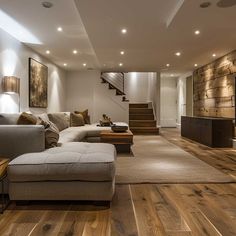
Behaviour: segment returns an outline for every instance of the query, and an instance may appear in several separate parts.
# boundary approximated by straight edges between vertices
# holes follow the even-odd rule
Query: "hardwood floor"
[[[116,193],[110,207],[74,202],[67,203],[63,202],[59,203],[34,203],[24,206],[17,206],[13,202],[0,218],[0,236],[10,235],[23,236],[29,235],[34,236],[48,235],[73,236],[142,236],[162,235],[169,236],[187,236],[194,235],[198,236],[205,235],[209,236],[222,235],[227,236],[236,235],[236,184],[154,184],[116,185]],[[173,129],[166,129],[161,131],[165,138],[186,150],[209,164],[226,173],[235,176],[236,170],[236,152],[232,149],[220,149],[214,150],[187,140],[182,139],[177,131]]]
[[[162,129],[161,135],[169,141],[202,160],[212,166],[219,170],[232,176],[236,177],[236,149],[228,148],[214,148],[214,149],[198,143],[185,138],[182,138],[178,129],[173,129],[169,128],[171,129]]]

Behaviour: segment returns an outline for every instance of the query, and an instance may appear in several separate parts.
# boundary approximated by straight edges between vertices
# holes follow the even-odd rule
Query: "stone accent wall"
[[[219,117],[231,118],[235,118],[235,89],[236,67],[236,49],[230,53],[216,60],[211,63],[200,68],[194,71],[193,76],[193,115],[196,116]]]

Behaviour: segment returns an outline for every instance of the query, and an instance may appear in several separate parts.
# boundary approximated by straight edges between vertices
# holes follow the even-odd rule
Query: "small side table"
[[[7,168],[8,164],[10,161],[10,159],[5,158],[1,158],[0,156],[0,174],[1,190],[1,206],[2,204],[1,211],[2,214],[8,205],[8,202],[6,200],[4,196],[4,180],[7,176]]]

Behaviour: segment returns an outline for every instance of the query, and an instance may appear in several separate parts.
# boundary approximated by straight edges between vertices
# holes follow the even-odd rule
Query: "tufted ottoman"
[[[18,157],[10,162],[8,168],[9,190],[10,200],[82,200],[105,201],[111,200],[114,193],[115,185],[115,165],[116,151],[114,146],[110,144],[97,143],[70,142],[72,143],[66,143],[59,147],[49,149],[43,152],[25,154]]]

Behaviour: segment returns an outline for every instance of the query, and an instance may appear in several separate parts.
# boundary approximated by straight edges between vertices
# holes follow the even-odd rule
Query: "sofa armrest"
[[[0,125],[0,156],[2,157],[6,157],[12,159],[20,155],[25,153],[36,152],[40,152],[45,150],[45,131],[43,126],[41,125]]]

